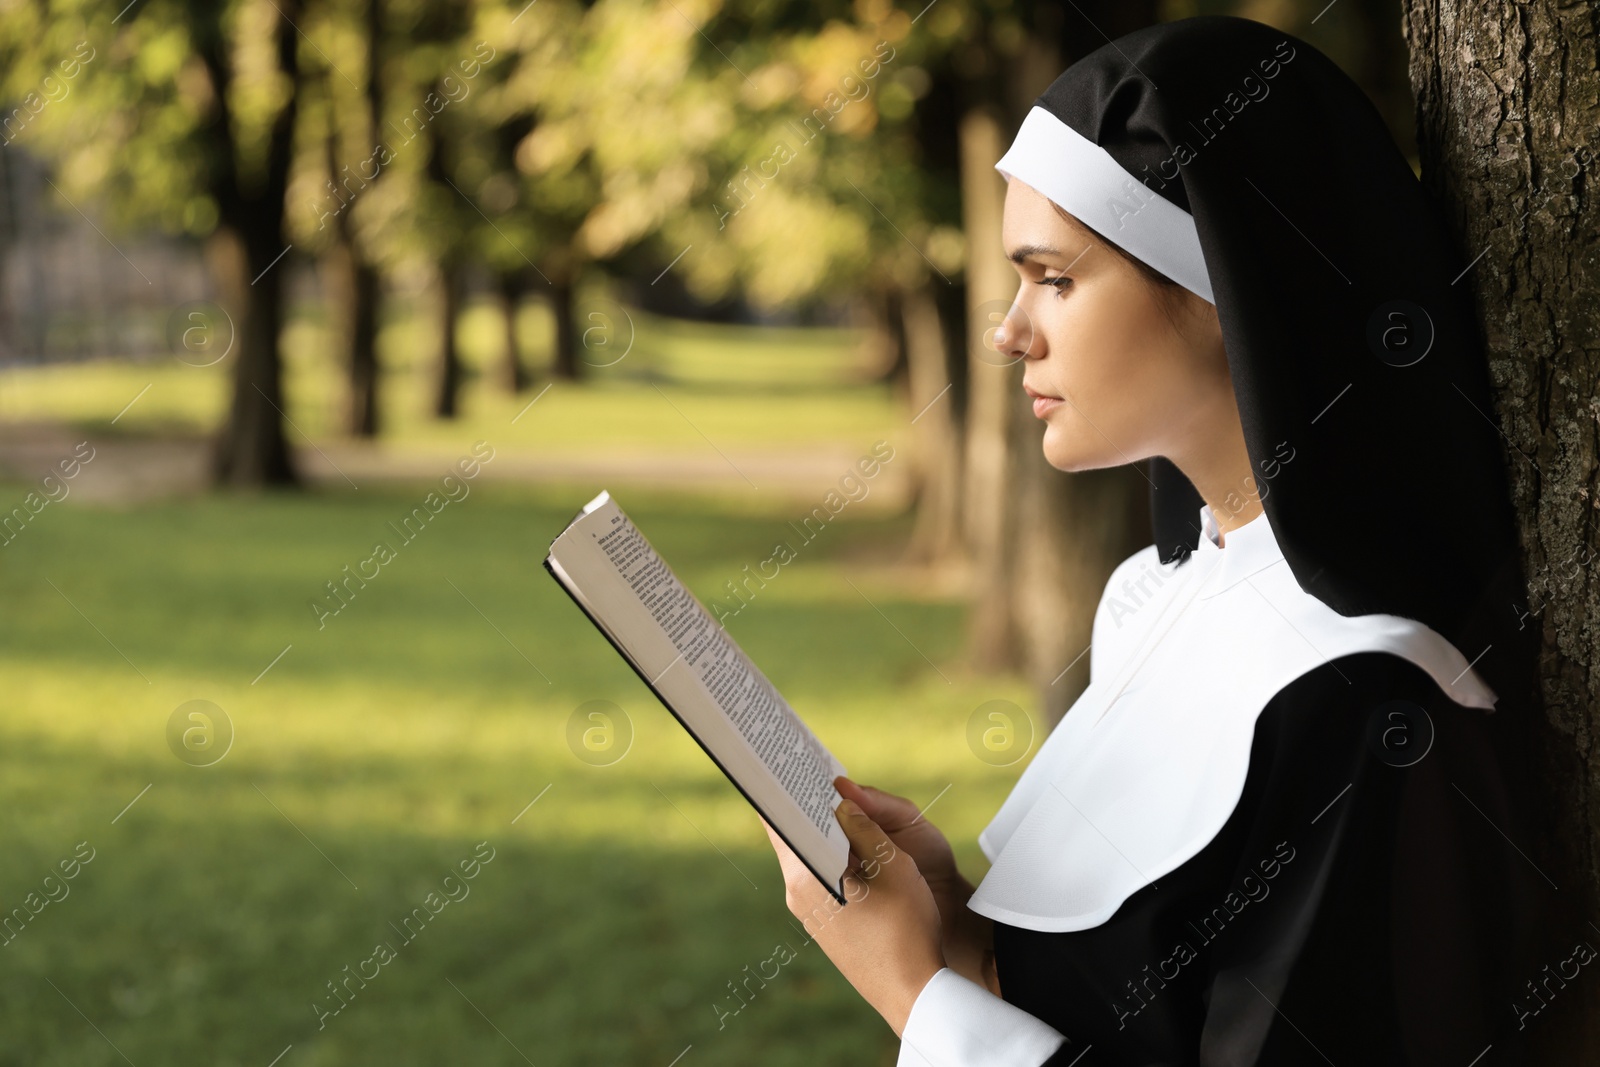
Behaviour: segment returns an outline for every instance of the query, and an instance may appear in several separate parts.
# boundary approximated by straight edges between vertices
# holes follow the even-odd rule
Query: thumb
[[[877,875],[882,865],[894,859],[898,850],[883,829],[854,802],[847,798],[841,802],[836,811],[839,822],[851,846],[851,850],[860,861],[860,867],[863,877],[870,879]]]
[[[920,813],[915,804],[908,799],[865,784],[857,783],[843,775],[835,779],[835,786],[841,795],[852,799],[875,821],[892,829],[897,829],[912,822]]]

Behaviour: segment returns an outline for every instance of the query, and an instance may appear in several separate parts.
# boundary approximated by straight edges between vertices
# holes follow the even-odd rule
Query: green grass
[[[98,851],[70,886],[0,951],[0,1065],[114,1065],[167,1063],[265,1066],[292,1044],[280,1067],[350,1064],[519,1064],[563,1065],[668,1064],[692,1043],[685,1065],[892,1064],[897,1042],[814,944],[801,948],[767,839],[752,811],[538,565],[547,544],[588,494],[488,485],[448,507],[321,631],[307,603],[420,499],[425,488],[185,499],[118,510],[51,504],[0,555],[0,720],[7,772],[0,779],[0,904],[15,908],[83,840]],[[936,814],[972,878],[984,869],[975,839],[1021,768],[991,769],[966,751],[964,725],[974,707],[996,697],[1031,703],[1019,680],[970,676],[959,664],[963,610],[874,569],[903,543],[908,519],[844,513],[730,624],[731,631],[857,778],[927,802],[953,781]],[[793,515],[720,500],[629,491],[619,499],[681,576],[707,602],[745,565],[766,557]],[[188,767],[168,750],[165,731],[174,708],[197,697],[218,703],[237,730],[231,751],[214,767]],[[610,767],[586,766],[565,745],[572,710],[591,698],[617,702],[636,731],[629,755]],[[495,859],[408,945],[391,929],[485,839]],[[720,1032],[714,1008],[744,967],[768,958],[783,940],[800,954]],[[312,1004],[386,939],[398,955],[321,1031]],[[142,419],[165,410],[154,388]],[[7,508],[27,487],[0,486]]]
[[[850,330],[717,326],[661,319],[596,297],[580,303],[578,330],[591,336],[590,359],[606,363],[627,346],[627,354],[608,366],[584,366],[584,383],[557,383],[514,425],[511,421],[548,382],[550,323],[546,307],[530,301],[519,314],[519,333],[538,381],[530,392],[514,397],[499,387],[495,374],[503,352],[502,321],[496,308],[482,301],[469,305],[459,321],[457,334],[466,374],[459,419],[441,423],[430,414],[436,345],[431,313],[424,301],[391,301],[380,337],[382,438],[402,448],[430,450],[476,438],[540,453],[680,449],[801,447],[891,437],[908,418],[887,384],[862,384],[870,369],[861,365],[859,334]],[[191,435],[213,431],[224,419],[231,386],[232,357],[208,367],[193,367],[159,351],[144,359],[10,369],[0,374],[0,420],[56,419],[96,433]],[[299,447],[300,431],[319,442],[342,435],[345,389],[324,313],[317,304],[298,307],[282,337],[291,436]]]

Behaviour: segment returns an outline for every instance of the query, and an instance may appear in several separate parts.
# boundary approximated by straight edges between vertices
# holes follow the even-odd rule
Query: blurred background
[[[1238,14],[1280,26],[1326,51],[1364,86],[1409,155],[1414,141],[1398,3],[921,1],[513,0],[0,0],[0,745],[0,1064],[893,1064],[898,1042],[788,914],[775,857],[753,812],[539,566],[549,543],[584,502],[606,488],[858,779],[929,805],[974,883],[985,868],[975,840],[1033,751],[1086,683],[1090,613],[1111,567],[1150,540],[1144,475],[1134,468],[1066,475],[1045,465],[1019,378],[984,342],[1017,285],[1000,253],[1001,155],[1031,101],[1071,60],[1140,25],[1197,14]]]

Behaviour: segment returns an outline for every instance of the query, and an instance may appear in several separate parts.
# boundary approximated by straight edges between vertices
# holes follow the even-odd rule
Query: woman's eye
[[[1064,276],[1059,276],[1054,278],[1047,278],[1037,284],[1050,286],[1056,289],[1056,294],[1059,299],[1064,288],[1071,284],[1071,278]]]

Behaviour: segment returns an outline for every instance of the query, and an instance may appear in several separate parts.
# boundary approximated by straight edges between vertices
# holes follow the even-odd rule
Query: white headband
[[[994,168],[1004,176],[1016,178],[1034,188],[1095,231],[1161,273],[1215,305],[1214,298],[1193,215],[1150,190],[1101,147],[1092,142],[1044,108],[1036,105],[1028,112],[1012,144]]]

